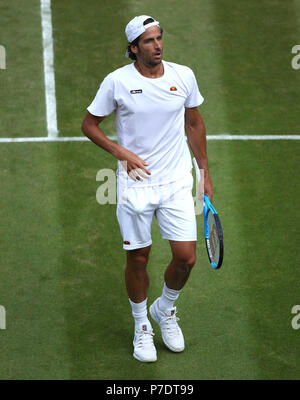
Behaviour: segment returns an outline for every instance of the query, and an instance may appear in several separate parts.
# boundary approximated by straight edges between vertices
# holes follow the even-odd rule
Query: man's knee
[[[170,241],[172,250],[173,262],[180,269],[181,269],[189,271],[192,269],[196,262],[196,242],[171,242]]]
[[[192,269],[196,262],[196,255],[194,254],[182,254],[178,256],[176,256],[176,258],[174,260],[179,269],[183,269],[184,270],[189,271]]]
[[[148,263],[150,250],[150,245],[149,247],[138,249],[132,250],[128,250],[127,253],[127,264],[134,265],[137,267],[144,268],[146,267]]]

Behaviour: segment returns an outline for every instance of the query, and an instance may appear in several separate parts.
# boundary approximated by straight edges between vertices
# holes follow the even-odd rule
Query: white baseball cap
[[[133,43],[132,42],[149,28],[153,26],[158,26],[159,22],[154,19],[153,17],[145,15],[140,15],[142,16],[137,16],[132,19],[127,25],[125,29],[126,36],[129,43]],[[153,21],[146,24],[143,23],[148,19],[154,20]],[[127,50],[125,56],[129,59],[129,54]]]

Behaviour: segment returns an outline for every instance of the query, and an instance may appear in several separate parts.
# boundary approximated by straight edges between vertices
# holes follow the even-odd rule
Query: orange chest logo
[[[175,86],[171,86],[173,87],[170,87],[170,91],[177,91],[177,88]]]

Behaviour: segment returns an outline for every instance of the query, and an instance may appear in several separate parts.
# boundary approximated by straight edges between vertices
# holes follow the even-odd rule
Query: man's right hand
[[[142,177],[143,178],[149,179],[148,178],[151,174],[151,172],[146,168],[149,164],[143,160],[138,156],[132,152],[126,149],[122,148],[121,153],[118,158],[121,162],[123,166],[124,170],[125,169],[132,180],[137,181],[135,180],[143,181]]]

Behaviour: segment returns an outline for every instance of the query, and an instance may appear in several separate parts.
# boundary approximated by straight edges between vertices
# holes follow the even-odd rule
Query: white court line
[[[0,138],[0,143],[25,143],[25,142],[29,143],[34,142],[69,142],[86,141],[90,141],[87,137],[83,136],[80,136],[76,137],[43,137],[13,138]],[[108,138],[112,140],[116,140],[116,136],[107,136]]]
[[[237,135],[222,134],[218,135],[207,135],[207,140],[259,140],[300,140],[300,135],[295,134],[293,135],[241,135]]]
[[[40,0],[41,12],[41,23],[42,27],[43,49],[44,72],[45,88],[46,110],[47,124],[48,138],[56,138],[58,135],[57,121],[56,102],[55,87],[54,64],[53,39],[52,30],[51,2],[51,0]]]
[[[300,135],[241,135],[237,135],[221,134],[219,135],[207,135],[207,140],[221,140],[228,141],[239,140],[243,141],[254,140],[258,140],[262,141],[267,140],[300,140]],[[11,143],[34,142],[68,142],[85,141],[89,141],[88,137],[82,136],[78,136],[74,137],[45,137],[11,138],[0,138],[0,143]],[[117,140],[116,136],[106,136],[111,140]]]

